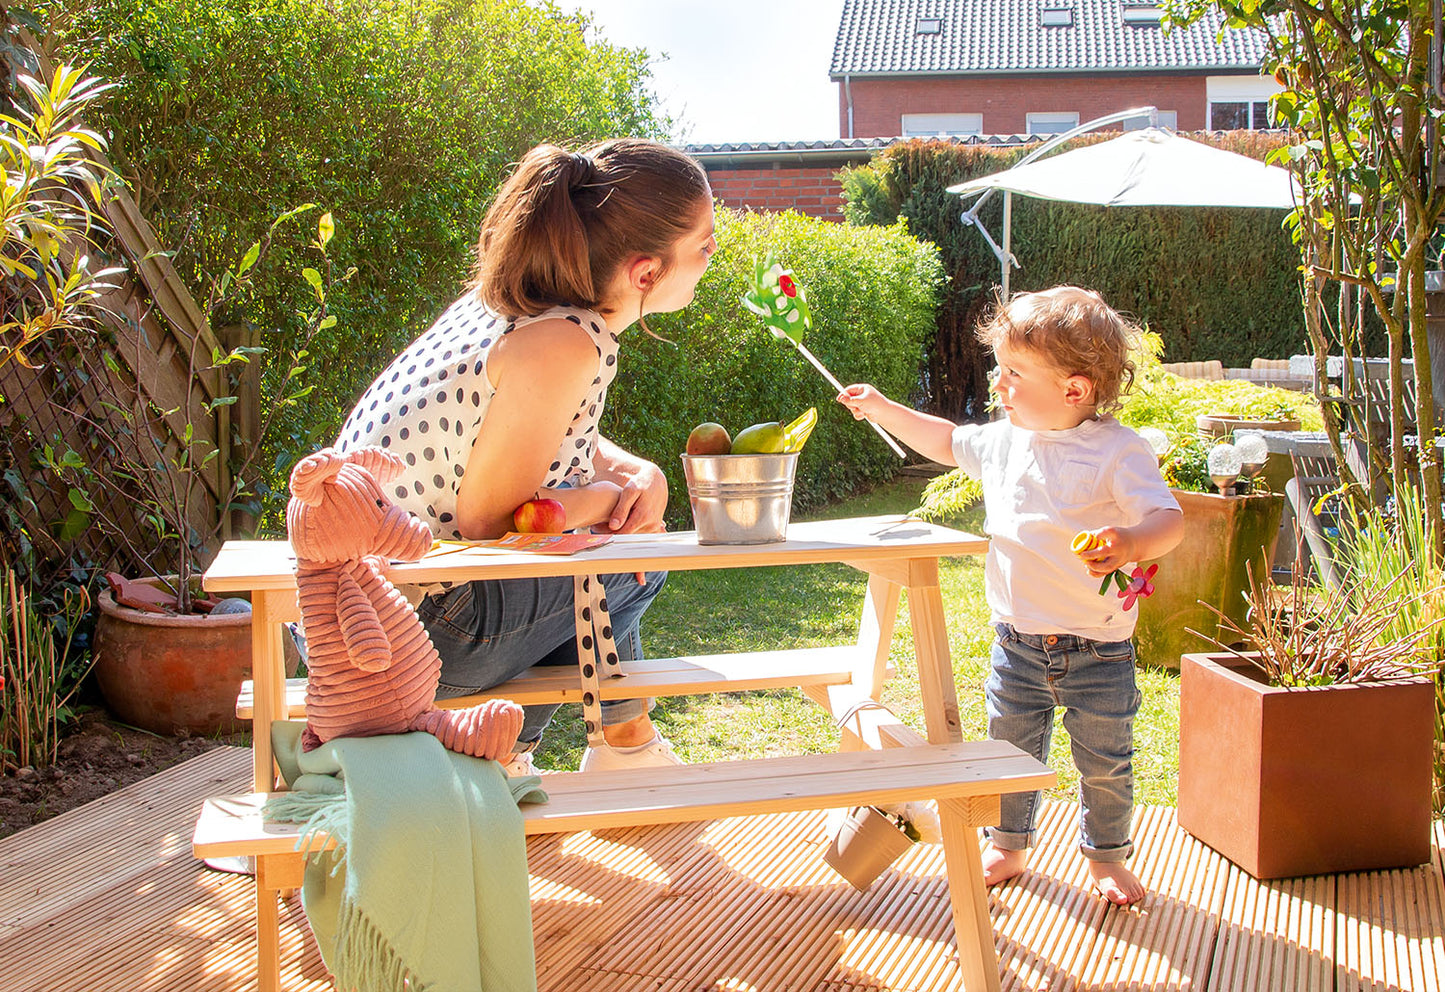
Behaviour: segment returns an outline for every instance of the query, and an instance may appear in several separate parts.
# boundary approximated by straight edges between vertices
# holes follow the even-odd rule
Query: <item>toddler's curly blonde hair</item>
[[[1133,385],[1136,367],[1128,355],[1142,329],[1106,304],[1098,292],[1064,284],[1044,291],[1014,294],[1007,302],[997,301],[992,311],[976,331],[977,340],[993,349],[1001,342],[1011,349],[1028,351],[1065,376],[1081,376],[1093,383],[1093,401],[1097,413],[1106,414],[1118,408],[1121,396]]]

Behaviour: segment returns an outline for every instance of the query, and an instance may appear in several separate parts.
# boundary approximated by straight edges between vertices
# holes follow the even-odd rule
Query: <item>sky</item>
[[[667,111],[682,122],[678,139],[694,144],[831,139],[839,137],[838,85],[827,78],[843,0],[556,0],[560,8],[592,11],[602,37],[618,46],[647,49],[652,57],[653,87]]]

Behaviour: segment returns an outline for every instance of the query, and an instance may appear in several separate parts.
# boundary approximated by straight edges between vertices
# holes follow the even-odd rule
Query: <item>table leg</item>
[[[277,784],[270,732],[271,723],[286,716],[284,662],[280,621],[293,610],[294,590],[279,591],[258,591],[253,594],[252,613],[253,742],[254,788],[257,792],[272,792]]]
[[[928,738],[931,743],[956,743],[962,740],[961,725],[951,663],[943,601],[938,583],[938,559],[913,559],[909,564],[908,597],[922,701]]]
[[[870,573],[859,628],[858,642],[859,660],[851,682],[874,700],[880,697],[883,684],[889,676],[888,660],[902,586],[878,573]]]
[[[1001,985],[977,832],[971,818],[964,816],[956,805],[946,800],[938,804],[959,964],[965,992],[999,992]]]

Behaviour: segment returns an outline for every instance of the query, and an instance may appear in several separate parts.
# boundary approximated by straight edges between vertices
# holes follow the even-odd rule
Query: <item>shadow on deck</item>
[[[921,990],[959,989],[940,848],[918,844],[866,893],[853,892],[820,859],[825,817],[817,812],[534,838],[529,843],[540,987],[545,990]],[[1136,868],[1152,893],[1140,908],[1108,908],[1090,892],[1085,867],[1074,846],[1074,806],[1046,803],[1039,847],[1025,875],[993,892],[990,902],[1005,990],[1385,990],[1440,992],[1445,980],[1445,901],[1441,857],[1445,831],[1437,822],[1432,864],[1413,869],[1258,883],[1178,828],[1171,808],[1141,807],[1136,818]],[[0,986],[7,992],[72,992],[255,989],[251,879],[208,870],[190,856],[190,836],[202,797],[249,789],[250,751],[222,747],[63,816],[0,840]],[[288,990],[331,989],[295,898],[282,913],[283,983]]]

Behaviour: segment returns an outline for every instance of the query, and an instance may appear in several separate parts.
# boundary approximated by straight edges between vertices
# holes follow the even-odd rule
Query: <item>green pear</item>
[[[731,447],[731,454],[778,453],[784,451],[786,440],[785,429],[780,422],[766,422],[753,425],[740,432],[733,441]]]

